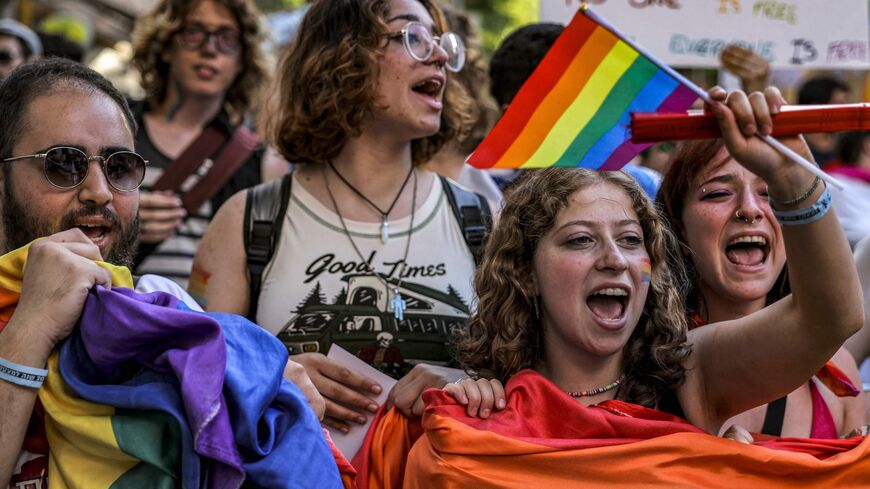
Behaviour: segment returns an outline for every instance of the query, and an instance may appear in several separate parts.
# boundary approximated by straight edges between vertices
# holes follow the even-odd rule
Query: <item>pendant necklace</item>
[[[395,318],[401,322],[404,318],[404,311],[407,307],[407,301],[400,295],[400,288],[403,280],[402,273],[407,265],[407,259],[410,247],[411,237],[413,230],[416,207],[417,187],[417,175],[412,164],[412,170],[408,175],[414,174],[414,179],[412,197],[412,208],[410,216],[410,221],[403,259],[403,268],[400,272],[396,286],[390,286],[389,282],[373,269],[369,270],[375,278],[382,282],[388,291],[392,290],[393,296],[388,305],[393,308]],[[322,173],[328,195],[341,224],[342,229],[362,264],[366,261],[364,256],[353,239],[347,227],[333,194],[324,168]],[[333,171],[349,186],[367,201],[364,196],[351,186],[335,169],[330,161],[329,165]],[[382,242],[387,242],[383,238],[386,232],[386,220],[382,229]],[[408,178],[402,188],[407,184]],[[393,210],[392,204],[389,210]],[[402,189],[399,193],[401,196]]]
[[[381,230],[381,239],[382,243],[386,243],[389,238],[389,226],[388,217],[406,187],[414,168],[413,164],[396,196],[387,210],[383,210],[369,199],[338,172],[331,160],[328,163],[333,172],[337,175],[340,180],[369,205],[375,209],[380,214],[382,219]]]

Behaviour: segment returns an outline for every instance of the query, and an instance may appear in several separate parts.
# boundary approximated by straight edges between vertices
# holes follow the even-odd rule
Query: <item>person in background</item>
[[[39,36],[44,49],[44,55],[47,57],[59,57],[82,63],[84,56],[84,50],[82,46],[68,39],[64,36],[60,34],[52,33],[39,32]]]
[[[268,72],[261,47],[264,37],[257,10],[251,0],[160,0],[149,13],[137,20],[133,37],[134,51],[133,64],[141,73],[146,99],[131,106],[140,128],[136,136],[136,148],[149,162],[150,168],[141,193],[141,222],[139,254],[135,271],[139,273],[153,273],[171,278],[186,288],[195,252],[208,224],[220,205],[236,192],[287,172],[289,168],[286,162],[268,151],[244,125],[245,119],[257,103]]]
[[[666,174],[669,167],[672,154],[676,148],[677,143],[673,141],[665,141],[654,144],[640,153],[638,157],[639,159],[638,164],[655,171],[662,175]]]
[[[798,90],[798,105],[813,105],[842,104],[847,102],[849,93],[849,87],[838,79],[828,76],[815,76],[804,82]],[[839,137],[838,133],[819,133],[804,135],[809,145],[816,163],[823,167],[831,160],[836,157]]]
[[[441,7],[444,12],[448,26],[462,39],[466,49],[466,60],[464,68],[447,82],[458,84],[468,93],[472,102],[470,109],[471,123],[468,129],[449,142],[426,163],[427,168],[456,181],[465,187],[484,196],[488,201],[491,209],[495,212],[500,208],[503,197],[500,189],[492,177],[490,171],[480,170],[464,163],[466,159],[488,133],[498,116],[498,108],[489,91],[488,67],[480,41],[478,29],[468,14],[445,2]]]
[[[842,190],[832,187],[831,191],[834,198],[833,203],[850,244],[854,246],[860,241],[870,235],[870,190],[870,132],[848,132],[840,134],[837,157],[826,164],[825,171],[835,176],[845,188]]]
[[[0,20],[0,81],[4,78],[16,67],[23,63],[39,58],[42,54],[42,44],[36,33],[26,26],[12,19],[4,18]]]
[[[865,316],[864,325],[860,331],[848,339],[844,346],[850,352],[861,367],[861,376],[866,387],[870,382],[870,363],[865,361],[870,355],[870,235],[859,242],[854,249],[854,257],[864,295],[864,310]],[[870,403],[867,408],[870,410]]]
[[[791,291],[786,270],[786,252],[782,228],[775,217],[768,196],[768,183],[739,164],[731,155],[721,139],[684,142],[675,153],[658,195],[658,201],[681,244],[681,257],[686,268],[692,271],[686,304],[691,328],[743,318],[786,297]],[[825,438],[839,438],[866,424],[865,401],[860,389],[860,378],[854,360],[847,350],[840,348],[819,374],[778,400],[737,415],[723,424],[721,432],[736,424],[750,431],[775,436]],[[816,178],[811,185],[813,189],[824,185]]]
[[[767,87],[770,74],[770,63],[759,55],[755,54],[752,50],[737,44],[732,44],[723,49],[720,55],[720,60],[722,64],[722,68],[734,74],[741,80],[742,88],[746,93],[761,91]]]

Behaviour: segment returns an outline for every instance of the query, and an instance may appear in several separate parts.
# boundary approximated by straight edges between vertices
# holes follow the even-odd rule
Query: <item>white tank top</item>
[[[327,352],[333,341],[388,374],[399,378],[419,359],[433,364],[449,361],[449,343],[457,331],[464,327],[472,304],[474,261],[451,209],[440,180],[436,178],[428,195],[417,195],[425,201],[415,212],[407,263],[403,263],[411,216],[389,222],[390,237],[386,243],[381,243],[381,223],[345,220],[346,228],[363,257],[355,251],[336,214],[320,203],[298,183],[294,183],[280,239],[272,261],[264,274],[256,322],[283,340],[292,353]],[[393,301],[396,286],[406,306],[402,320],[396,317]],[[381,280],[374,276],[370,269],[380,274]]]

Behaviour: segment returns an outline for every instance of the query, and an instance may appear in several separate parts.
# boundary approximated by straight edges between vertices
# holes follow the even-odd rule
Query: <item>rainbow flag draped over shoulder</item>
[[[536,168],[556,166],[617,170],[650,144],[632,144],[629,130],[630,114],[634,112],[678,112],[687,110],[697,97],[693,92],[613,33],[590,18],[582,10],[577,13],[545,57],[514,98],[506,113],[469,158],[468,163],[478,168]]]
[[[710,435],[683,420],[662,412],[619,401],[608,401],[586,408],[538,373],[527,369],[514,376],[506,385],[507,407],[485,419],[466,417],[465,409],[443,391],[429,390],[423,395],[427,406],[422,419],[422,435],[413,422],[393,411],[387,412],[369,435],[363,447],[368,452],[353,459],[359,473],[355,486],[361,489],[392,488],[417,489],[457,488],[504,489],[548,488],[689,487],[718,488],[748,487],[770,489],[786,486],[796,488],[870,487],[870,439],[859,437],[829,440],[762,437],[751,446]],[[386,443],[392,443],[392,450],[380,448]]]
[[[49,359],[49,374],[38,396],[44,408],[49,448],[48,471],[51,489],[168,488],[238,488],[242,486],[286,488],[343,487],[335,459],[319,423],[303,394],[282,376],[287,353],[278,339],[238,315],[193,312],[175,297],[165,293],[139,294],[132,291],[129,270],[101,263],[112,273],[114,287],[110,290],[97,286],[90,293],[76,329]],[[0,319],[7,320],[15,309],[28,247],[0,257]]]

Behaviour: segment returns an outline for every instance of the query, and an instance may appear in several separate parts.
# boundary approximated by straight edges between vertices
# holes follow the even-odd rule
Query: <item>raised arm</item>
[[[242,232],[242,227],[247,191],[240,191],[223,204],[211,222],[199,246],[194,261],[189,288],[190,294],[199,301],[205,310],[215,312],[225,312],[246,315],[249,307],[249,281]]]
[[[717,118],[730,154],[745,167],[766,181],[776,211],[783,212],[807,209],[805,218],[793,220],[781,228],[785,243],[792,295],[749,316],[692,331],[689,337],[694,349],[689,361],[687,381],[680,391],[680,399],[691,421],[714,433],[724,421],[736,414],[772,400],[794,390],[813,375],[862,324],[863,314],[860,286],[848,243],[833,210],[827,206],[827,212],[813,213],[811,207],[825,208],[826,186],[820,183],[801,203],[789,204],[813,188],[815,176],[792,162],[754,135],[756,130],[769,135],[772,128],[771,113],[777,113],[783,102],[778,90],[770,88],[762,94],[757,92],[748,96],[739,91],[727,95],[718,87],[709,91],[715,102],[710,108]],[[812,158],[802,137],[782,138],[783,143],[807,158]]]

